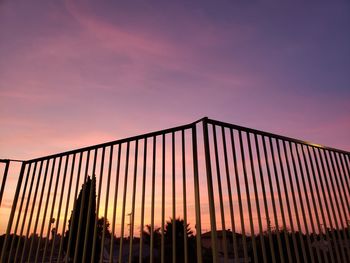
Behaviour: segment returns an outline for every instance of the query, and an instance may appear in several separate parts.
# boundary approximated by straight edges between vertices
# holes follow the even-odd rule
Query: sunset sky
[[[280,3],[276,1],[179,1],[5,1],[0,2],[0,158],[26,159],[161,129],[191,122],[204,116],[306,140],[350,151],[350,30],[350,4],[342,1],[329,3]]]
[[[0,0],[0,159],[26,160],[190,123],[205,117],[350,151],[350,1],[318,1],[306,3],[299,1],[244,1],[240,0],[194,1],[175,0],[171,1],[45,0]],[[218,230],[229,229],[243,235],[265,234],[271,229],[314,234],[335,226],[340,230],[348,226],[350,191],[348,177],[350,156],[341,152],[321,150],[295,143],[286,145],[283,141],[222,126],[209,121],[209,133],[203,132],[202,124],[197,124],[197,145],[193,144],[192,130],[179,131],[126,142],[96,149],[25,164],[23,181],[17,179],[21,162],[12,162],[0,209],[0,237],[6,230],[8,218],[14,234],[39,234],[39,227],[49,238],[51,226],[60,234],[65,233],[80,190],[87,176],[96,176],[96,217],[108,219],[116,236],[140,235],[146,224],[161,226],[162,219],[183,218],[196,233],[210,232],[214,223]],[[2,182],[5,164],[0,162],[0,178]],[[13,225],[22,222],[21,230]],[[322,211],[327,207],[327,219]],[[15,216],[10,218],[11,206]],[[333,202],[338,205],[336,215]],[[328,204],[334,208],[329,214]],[[299,179],[304,184],[300,190]],[[323,179],[328,191],[323,188]],[[305,217],[304,205],[308,211]]]

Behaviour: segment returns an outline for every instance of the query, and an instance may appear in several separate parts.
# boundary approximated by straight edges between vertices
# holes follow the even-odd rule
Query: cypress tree
[[[72,262],[76,253],[78,260],[82,260],[83,254],[85,236],[86,232],[88,236],[87,240],[86,255],[87,262],[91,262],[94,228],[96,217],[96,180],[95,176],[90,177],[89,175],[86,181],[83,185],[75,202],[73,211],[69,220],[69,226],[64,238],[64,248],[69,262]],[[96,248],[95,258],[94,262],[98,262],[98,257],[100,254],[100,246],[98,245]],[[71,241],[69,245],[69,255],[67,255],[68,249],[68,245],[69,235],[71,235]],[[91,196],[91,203],[89,207],[90,194]],[[78,238],[79,227],[81,228],[79,236]],[[76,242],[78,242],[77,251],[76,248]],[[97,239],[95,243],[100,244]],[[79,220],[81,222],[79,225]]]

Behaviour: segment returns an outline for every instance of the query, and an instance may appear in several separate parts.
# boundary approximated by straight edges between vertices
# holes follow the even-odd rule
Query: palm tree
[[[153,232],[154,242],[154,246],[155,248],[159,248],[160,247],[161,237],[161,229],[159,227],[155,227]],[[145,229],[143,232],[143,236],[145,244],[150,244],[151,236],[151,225],[147,225],[146,224]]]
[[[195,235],[194,237],[193,232],[188,224],[185,225],[184,220],[178,218],[174,220],[170,219],[166,223],[164,230],[164,236],[165,262],[172,262],[173,242],[173,233],[174,233],[175,243],[176,262],[184,262],[185,252],[185,235],[187,239],[188,262],[195,262],[196,260]],[[159,227],[155,227],[153,232],[154,242],[154,249],[159,250],[154,259],[154,262],[160,262],[161,236],[161,230]],[[146,225],[143,231],[144,243],[150,245],[151,233],[152,233],[150,225]],[[173,221],[175,228],[175,233],[173,230]],[[145,258],[144,260],[149,260]]]
[[[178,218],[174,220],[170,219],[167,223],[164,230],[165,244],[165,258],[167,262],[172,260],[173,247],[175,247],[176,262],[184,262],[185,256],[185,237],[187,240],[187,250],[188,262],[195,262],[196,260],[195,237],[192,230],[190,229],[189,224],[185,224],[183,219]],[[173,244],[173,237],[175,240],[175,244]],[[172,229],[175,228],[175,233]],[[173,226],[174,223],[174,227]]]

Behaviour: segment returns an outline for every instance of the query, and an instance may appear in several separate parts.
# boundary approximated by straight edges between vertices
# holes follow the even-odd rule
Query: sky
[[[206,116],[215,119],[350,151],[350,3],[343,1],[316,2],[290,1],[153,1],[93,1],[69,0],[63,1],[43,0],[30,1],[2,0],[0,7],[0,159],[6,158],[24,160],[189,123]],[[7,190],[7,208],[0,213],[0,220],[7,219],[17,179],[15,175],[20,165],[11,166]],[[5,224],[1,224],[0,233],[4,232]],[[5,168],[0,165],[0,177]]]
[[[27,159],[188,123],[205,116],[224,121],[284,135],[350,151],[350,30],[350,4],[344,1],[318,2],[273,1],[31,1],[5,0],[0,2],[0,158]]]

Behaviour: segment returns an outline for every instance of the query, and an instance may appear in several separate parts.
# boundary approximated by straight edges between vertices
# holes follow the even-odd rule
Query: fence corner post
[[[204,118],[203,121],[203,138],[204,142],[205,158],[206,166],[207,182],[208,190],[209,210],[210,214],[211,230],[211,241],[212,245],[213,261],[215,263],[219,262],[218,261],[217,238],[216,223],[215,211],[214,200],[213,186],[212,177],[211,161],[210,154],[209,138],[208,131],[208,118]]]

